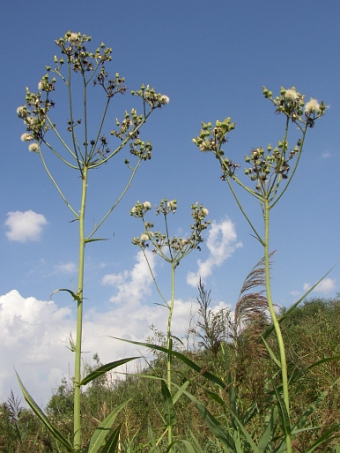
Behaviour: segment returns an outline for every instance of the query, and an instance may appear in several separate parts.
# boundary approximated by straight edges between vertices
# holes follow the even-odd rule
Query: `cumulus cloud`
[[[18,291],[14,290],[0,297],[0,341],[2,346],[0,350],[1,368],[0,373],[0,401],[6,400],[12,388],[16,396],[21,394],[15,375],[14,369],[17,371],[28,391],[41,407],[45,407],[52,394],[52,390],[57,388],[63,378],[73,376],[73,354],[68,350],[70,334],[75,339],[75,323],[69,308],[59,308],[53,301],[40,301],[33,297],[23,298]],[[134,341],[144,342],[150,335],[149,327],[153,325],[156,330],[166,331],[168,311],[165,307],[136,302],[131,310],[131,304],[113,305],[113,309],[101,314],[95,310],[85,311],[83,327],[83,355],[85,362],[90,362],[93,354],[98,353],[101,361],[105,363],[127,357],[150,355],[147,349],[111,338],[116,337]],[[179,299],[175,301],[173,320],[173,335],[180,337],[185,336],[193,310],[197,311],[193,302]],[[131,370],[138,365],[132,361]]]
[[[106,274],[102,280],[102,284],[106,285],[110,285],[116,288],[116,295],[111,297],[110,301],[118,304],[121,303],[134,303],[139,301],[146,295],[151,293],[151,286],[153,283],[149,268],[142,251],[139,251],[136,257],[137,262],[131,271],[126,271],[115,274]],[[146,253],[151,268],[154,274],[156,256],[147,250]]]
[[[335,288],[335,280],[330,278],[326,278],[321,281],[313,291],[318,292],[323,294],[327,294],[334,290]],[[312,286],[311,284],[307,283],[303,284],[303,289],[305,292],[309,290]]]
[[[227,258],[230,258],[236,249],[242,246],[242,242],[237,242],[237,236],[234,223],[229,219],[225,219],[220,222],[214,220],[211,225],[206,243],[210,253],[210,255],[206,261],[199,260],[197,261],[198,267],[198,272],[189,272],[187,276],[187,283],[196,288],[200,277],[203,281],[207,277],[212,274],[212,271],[215,266],[220,267]]]
[[[1,368],[0,377],[0,400],[6,400],[12,388],[18,396],[20,394],[13,367],[17,370],[24,383],[37,397],[37,403],[41,402],[43,397],[51,393],[51,387],[56,387],[62,377],[67,371],[67,364],[71,359],[71,355],[66,348],[72,325],[69,308],[58,308],[53,301],[40,301],[33,297],[23,298],[18,291],[14,290],[0,297],[0,340],[1,344],[0,353]]]
[[[11,241],[15,241],[23,243],[30,241],[39,241],[41,236],[43,226],[47,224],[47,221],[44,215],[36,213],[31,210],[23,212],[20,211],[10,212],[7,213],[7,219],[4,225],[9,229],[6,233],[7,238]]]

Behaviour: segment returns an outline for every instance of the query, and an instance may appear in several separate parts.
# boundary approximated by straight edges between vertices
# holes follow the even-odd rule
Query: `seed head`
[[[23,118],[25,111],[25,107],[23,106],[19,106],[16,111],[18,116],[21,118]]]
[[[32,152],[38,152],[39,148],[39,145],[37,143],[33,143],[29,145],[29,151]]]
[[[168,104],[170,100],[168,96],[164,95],[162,95],[161,98],[161,103],[164,104]]]
[[[285,96],[284,94],[286,100],[289,101],[295,101],[297,97],[297,93],[296,90],[292,89],[288,89],[287,91],[286,89]]]
[[[26,142],[24,141],[29,141],[33,140],[33,136],[31,134],[27,133],[23,133],[21,136],[21,141]]]
[[[305,113],[308,115],[312,113],[319,113],[320,109],[320,106],[317,100],[312,98],[310,98],[310,101],[306,104],[305,109]]]

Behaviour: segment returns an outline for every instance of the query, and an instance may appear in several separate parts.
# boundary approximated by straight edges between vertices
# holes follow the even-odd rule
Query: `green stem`
[[[265,230],[264,250],[265,264],[265,278],[268,306],[275,331],[278,343],[280,355],[280,359],[283,393],[283,398],[288,416],[288,419],[290,414],[288,384],[287,368],[285,348],[281,330],[275,311],[271,293],[270,272],[270,263],[269,240],[269,227],[270,223],[269,220],[270,208],[267,196],[263,201]],[[292,453],[291,438],[290,433],[286,433],[286,439],[287,453]]]
[[[110,209],[95,227],[88,237],[86,239],[87,241],[94,235],[104,222],[107,218],[110,215],[120,202],[129,188],[133,180],[137,170],[141,162],[141,159],[139,159],[136,165],[132,170],[132,173],[128,182],[126,186],[117,200],[112,206]]]
[[[79,384],[81,380],[81,354],[82,332],[83,310],[83,295],[84,273],[85,238],[84,225],[87,189],[88,167],[84,166],[82,173],[83,174],[82,185],[82,189],[81,204],[79,218],[79,254],[78,277],[78,290],[77,294],[79,298],[77,302],[77,318],[76,335],[75,358],[75,372],[74,383],[75,387],[74,392],[74,447],[76,451],[80,450],[81,444],[81,421],[80,404],[81,390]]]
[[[49,170],[43,156],[41,149],[40,148],[39,154],[42,161],[44,167],[47,173],[57,190],[59,194],[68,207],[75,216],[76,220],[78,220],[79,216],[69,203],[59,187]]]
[[[300,148],[297,157],[294,167],[286,184],[284,188],[280,194],[275,200],[270,207],[271,209],[276,204],[285,192],[287,189],[291,181],[292,180],[300,160],[303,148],[305,138],[307,131],[307,125],[306,125],[303,131]]]
[[[50,127],[54,132],[60,141],[67,151],[71,154],[74,159],[76,159],[76,157],[75,155],[69,147],[61,136],[57,129],[56,129],[55,125],[51,120],[47,114],[46,117]],[[59,158],[69,165],[70,164],[59,155],[60,154],[55,153],[58,157]]]
[[[79,170],[82,177],[83,177],[81,165],[81,160],[78,153],[77,144],[75,135],[74,131],[73,116],[73,109],[71,83],[71,66],[69,62],[68,67],[68,81],[67,85],[68,89],[69,107],[70,119],[70,123],[72,139],[74,150],[75,155]],[[85,161],[84,160],[83,156],[81,156],[83,161]]]
[[[158,293],[162,299],[164,301],[165,305],[160,305],[168,308],[169,308],[169,306],[158,285],[154,274],[148,258],[144,248],[142,248],[142,251],[147,263],[151,276],[156,287]]]
[[[87,89],[86,80],[84,74],[83,75],[83,101],[84,121],[84,161],[87,166],[88,160],[88,135],[87,114]]]
[[[240,201],[239,200],[228,177],[226,177],[227,182],[237,204],[242,213],[250,226],[255,234],[255,238],[263,245],[264,245],[263,241],[261,237],[254,226],[246,213],[243,208]],[[257,195],[256,198],[258,198]]]
[[[172,352],[171,325],[174,307],[175,295],[175,275],[176,261],[172,261],[171,266],[171,299],[169,308],[169,312],[167,330],[167,349]],[[171,395],[171,352],[169,352],[167,359],[167,385]],[[168,427],[168,446],[172,445],[172,427],[170,424]],[[171,453],[172,449],[168,452]]]

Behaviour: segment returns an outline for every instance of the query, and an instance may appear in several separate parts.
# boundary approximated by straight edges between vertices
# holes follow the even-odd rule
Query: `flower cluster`
[[[150,210],[151,210],[151,203],[148,201],[143,202],[145,203],[141,203],[138,201],[132,209],[131,208],[130,215],[136,218],[144,218],[145,213]]]
[[[193,250],[196,249],[200,250],[200,244],[203,240],[201,235],[211,222],[205,219],[208,214],[208,210],[202,205],[196,203],[191,206],[191,214],[195,222],[190,226],[191,230],[191,234],[189,238],[177,237],[170,238],[168,234],[152,230],[155,224],[145,221],[145,213],[151,209],[151,204],[147,201],[143,203],[137,202],[135,206],[131,209],[130,214],[135,217],[143,220],[145,231],[138,237],[134,237],[132,243],[144,249],[149,246],[153,247],[152,251],[162,257],[166,260],[173,263],[177,266],[182,258]],[[168,201],[165,197],[156,208],[156,215],[163,214],[167,226],[167,219],[168,214],[177,212],[177,200]]]
[[[278,142],[278,146],[273,149],[271,145],[269,144],[266,151],[261,147],[252,150],[249,155],[245,156],[246,163],[251,163],[252,167],[244,169],[244,173],[249,176],[251,180],[257,182],[256,190],[263,192],[265,192],[266,183],[271,175],[278,175],[282,179],[287,179],[290,168],[289,161],[301,150],[302,142],[300,139],[296,145],[287,155],[288,145],[287,141]]]
[[[317,100],[310,97],[310,101],[305,104],[305,96],[298,92],[297,92],[295,86],[288,90],[281,86],[280,95],[274,98],[272,92],[265,87],[263,87],[263,93],[266,98],[270,99],[277,108],[276,113],[283,113],[293,121],[297,121],[304,122],[303,115],[304,113],[308,126],[313,128],[314,121],[325,113],[326,105],[322,102],[319,104]]]
[[[54,102],[49,98],[49,93],[54,90],[54,86],[56,81],[54,78],[50,81],[48,75],[45,75],[39,83],[40,91],[37,93],[30,92],[28,88],[26,88],[26,97],[25,95],[26,105],[17,107],[17,114],[19,118],[23,119],[27,132],[21,135],[21,141],[35,141],[37,144],[40,143],[46,132],[50,128],[46,121],[47,114],[51,107],[54,107]],[[45,100],[42,97],[42,91],[46,92]],[[35,150],[36,150],[40,147],[38,146]]]
[[[105,43],[101,43],[100,47],[97,48],[95,52],[88,52],[84,43],[91,41],[91,37],[84,34],[71,32],[69,30],[64,36],[54,42],[61,48],[61,53],[65,55],[68,63],[71,63],[73,71],[85,74],[86,72],[93,71],[94,67],[99,64],[103,64],[107,61],[111,61],[112,48],[106,48]],[[57,71],[59,71],[64,62],[63,58],[58,60],[56,56],[54,62],[57,64]],[[51,70],[51,68],[47,66],[47,70]]]
[[[110,131],[111,135],[118,137],[122,141],[129,139],[133,140],[130,144],[130,153],[144,160],[150,160],[152,153],[152,145],[150,141],[144,142],[138,137],[140,136],[139,129],[144,122],[143,115],[138,115],[136,110],[133,107],[130,113],[126,111],[124,118],[121,122],[116,117],[116,123],[117,129]]]
[[[131,91],[132,96],[133,95],[138,96],[142,98],[144,102],[148,103],[152,109],[161,107],[163,105],[168,104],[170,100],[169,97],[160,93],[156,93],[155,89],[150,87],[148,84],[145,88],[144,84],[143,84],[140,89],[141,90]]]
[[[109,80],[109,76],[104,67],[102,67],[98,75],[94,81],[94,86],[98,85],[102,87],[106,93],[109,98],[113,97],[115,94],[119,93],[124,94],[126,91],[125,78],[120,76],[119,73],[115,73],[115,78]]]
[[[235,128],[235,122],[231,122],[231,118],[229,117],[222,121],[217,120],[214,127],[213,127],[211,122],[206,123],[202,122],[202,127],[199,136],[191,140],[199,147],[201,152],[211,151],[223,155],[223,151],[221,149],[222,145],[227,142],[227,134]]]
[[[294,148],[288,151],[288,143],[287,139],[288,127],[290,120],[297,124],[304,138],[307,127],[313,127],[315,121],[325,113],[326,106],[322,101],[320,105],[316,99],[311,98],[309,102],[305,105],[304,100],[305,96],[299,93],[295,87],[288,89],[281,87],[280,96],[273,98],[273,93],[263,86],[263,93],[265,97],[271,100],[276,107],[276,113],[285,113],[287,120],[285,137],[274,149],[269,144],[266,152],[261,146],[251,150],[250,154],[245,157],[246,162],[253,166],[244,169],[244,173],[249,176],[252,181],[256,181],[256,190],[264,192],[277,188],[277,184],[283,179],[287,179],[290,168],[290,162],[293,157],[302,151],[303,139],[298,139]],[[236,169],[241,166],[233,162],[225,156],[222,147],[227,141],[227,134],[236,127],[229,116],[223,122],[217,120],[214,127],[211,122],[202,124],[202,128],[198,136],[192,140],[201,151],[207,151],[211,152],[218,158],[223,173],[221,179],[225,180],[230,177],[241,185],[243,185],[235,174]]]

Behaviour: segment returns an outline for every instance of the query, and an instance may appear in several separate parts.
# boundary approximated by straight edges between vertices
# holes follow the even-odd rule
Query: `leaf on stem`
[[[110,431],[112,426],[116,419],[117,415],[121,410],[121,409],[127,405],[130,399],[119,406],[112,411],[103,421],[98,427],[95,431],[91,438],[89,443],[83,453],[97,453],[99,449],[103,446],[103,443]],[[120,429],[121,425],[119,425],[109,438],[104,448],[103,452],[105,451],[108,453],[114,451],[114,447],[117,443]],[[107,448],[107,450],[104,449]]]
[[[58,441],[66,448],[67,452],[72,453],[75,451],[72,446],[66,438],[54,427],[40,408],[29,394],[23,384],[17,372],[16,371],[17,378],[23,394],[25,400],[32,410],[42,422],[45,426],[51,433],[56,440]]]
[[[72,291],[73,290],[65,289],[58,289],[54,291],[53,291],[50,297],[51,299],[53,295],[59,292],[66,292],[70,293],[74,300],[78,302],[81,302],[81,297],[77,294]]]
[[[169,390],[165,382],[162,379],[161,384],[161,389],[163,397],[164,403],[164,414],[166,425],[166,427],[169,427],[175,425],[176,421],[176,414],[174,408],[173,401]]]
[[[130,361],[141,358],[142,357],[135,356],[137,357],[132,357],[118,360],[101,366],[92,372],[84,378],[83,378],[79,384],[79,386],[83,386],[86,385],[93,380],[101,376],[111,370],[127,363]]]
[[[205,370],[196,364],[183,354],[154,344],[139,342],[134,341],[111,336],[111,338],[115,339],[140,346],[143,346],[147,348],[160,351],[172,355],[180,360],[198,373],[202,375],[207,379],[221,387],[222,389],[226,389],[226,384],[218,377]]]

